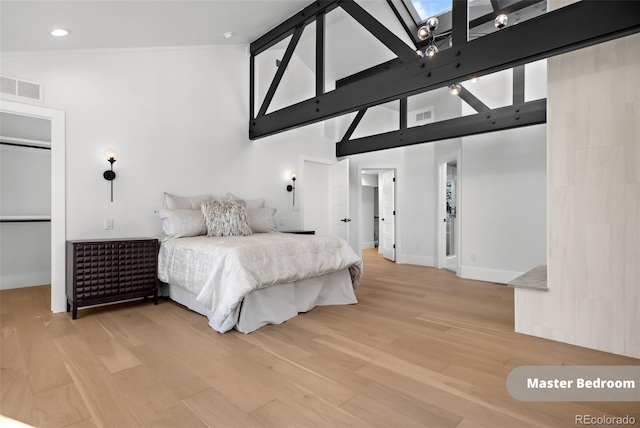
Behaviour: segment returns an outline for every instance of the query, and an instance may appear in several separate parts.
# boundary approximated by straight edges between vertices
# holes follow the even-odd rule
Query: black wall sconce
[[[296,206],[295,205],[295,187],[296,177],[295,173],[291,173],[291,177],[292,183],[293,184],[287,185],[286,190],[289,192],[293,192],[292,199],[293,197],[292,205]]]
[[[111,183],[111,202],[113,202],[113,181],[116,177],[116,173],[113,170],[113,164],[117,159],[117,155],[116,151],[112,149],[108,149],[104,154],[106,159],[110,164],[110,170],[106,170],[103,174],[103,177]]]

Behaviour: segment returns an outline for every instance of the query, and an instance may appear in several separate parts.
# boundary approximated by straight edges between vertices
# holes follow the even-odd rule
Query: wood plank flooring
[[[392,263],[381,258],[374,249],[365,252],[365,277],[357,293],[358,305],[316,308],[281,325],[269,326],[247,335],[234,331],[221,335],[208,327],[206,318],[166,299],[158,305],[141,301],[81,310],[73,322],[69,314],[52,314],[49,309],[50,286],[0,291],[0,426],[14,420],[36,427],[365,427],[575,427],[575,415],[633,416],[640,423],[639,403],[593,402],[569,403],[516,401],[507,393],[505,379],[513,368],[523,365],[639,365],[638,360],[513,333],[513,289],[501,285],[460,279],[448,271]]]

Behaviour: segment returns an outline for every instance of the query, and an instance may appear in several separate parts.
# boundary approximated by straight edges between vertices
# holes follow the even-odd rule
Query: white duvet
[[[224,323],[229,315],[251,291],[272,285],[290,282],[326,274],[349,268],[353,286],[357,288],[362,277],[362,260],[344,240],[338,238],[280,233],[258,233],[250,236],[234,237],[209,237],[203,236],[172,239],[162,243],[159,255],[158,277],[163,282],[183,288],[196,295],[198,301],[211,311],[210,321],[214,329],[221,331]]]

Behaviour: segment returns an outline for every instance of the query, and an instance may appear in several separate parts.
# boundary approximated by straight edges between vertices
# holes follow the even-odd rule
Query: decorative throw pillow
[[[196,236],[205,235],[207,231],[203,215],[200,210],[184,209],[160,209],[155,212],[163,220],[162,227],[165,234],[165,240],[175,238]]]
[[[211,200],[202,203],[201,210],[204,217],[207,230],[207,236],[217,237],[224,236],[247,236],[253,233],[248,223],[246,205],[245,201],[241,200],[231,200],[227,201]]]
[[[253,233],[277,232],[277,228],[274,216],[276,209],[272,208],[258,208],[256,209],[247,209],[247,216],[249,225]]]
[[[263,208],[265,203],[265,199],[263,198],[259,198],[251,200],[249,199],[243,199],[236,196],[230,193],[227,193],[227,198],[230,200],[238,200],[236,201],[244,200],[246,203],[246,209],[248,210],[252,209]]]
[[[199,210],[202,203],[211,199],[210,195],[203,195],[191,197],[183,197],[170,194],[165,192],[164,194],[165,204],[166,209],[186,209]]]

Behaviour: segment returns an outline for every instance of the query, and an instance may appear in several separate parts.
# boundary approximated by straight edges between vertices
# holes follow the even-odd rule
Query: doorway
[[[65,113],[62,111],[4,100],[0,100],[0,112],[9,114],[48,120],[51,125],[51,223],[51,312],[62,312],[66,311],[65,286],[65,251],[66,229],[65,186]]]
[[[359,168],[358,196],[358,211],[359,215],[358,246],[360,254],[366,249],[376,247],[386,260],[396,261],[396,237],[397,233],[396,214],[396,168],[375,167],[377,168]]]
[[[42,285],[51,283],[51,224],[50,220],[51,200],[51,164],[50,121],[29,116],[0,112],[0,255],[0,289],[4,290]]]
[[[460,153],[458,152],[450,156],[440,159],[438,163],[438,184],[439,188],[438,197],[438,214],[437,218],[438,224],[437,228],[438,232],[438,268],[449,270],[458,274],[460,263],[460,213],[460,195],[461,191],[459,171],[460,161]]]

